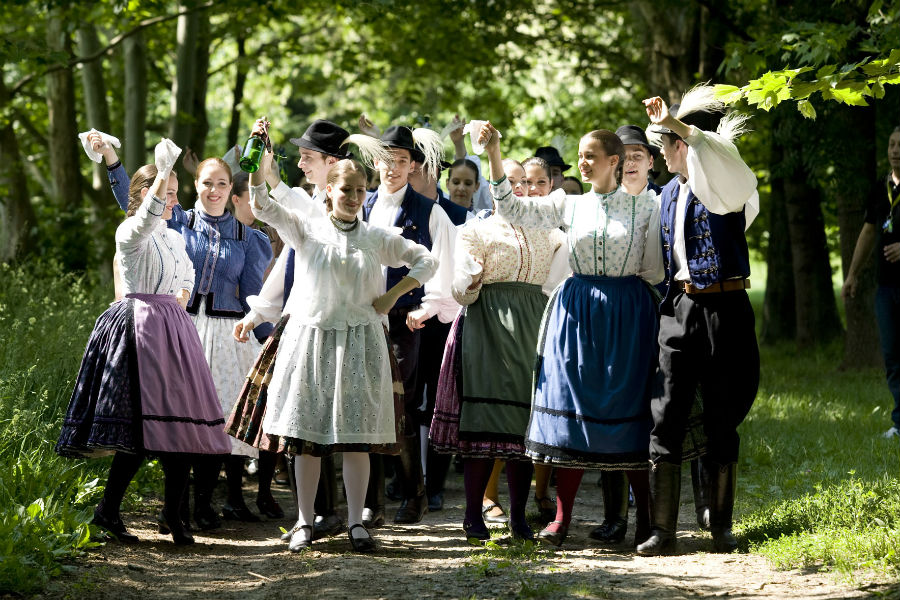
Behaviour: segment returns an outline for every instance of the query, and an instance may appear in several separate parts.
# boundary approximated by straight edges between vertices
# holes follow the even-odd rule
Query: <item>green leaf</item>
[[[813,105],[807,100],[801,100],[797,103],[797,107],[800,113],[806,118],[810,119],[815,120],[816,116],[816,111]]]
[[[825,78],[835,72],[837,66],[833,65],[825,65],[819,69],[816,73],[816,77],[819,79]]]
[[[847,88],[835,88],[831,90],[831,92],[834,99],[842,103],[855,106],[867,106],[863,91]]]
[[[726,104],[734,104],[740,101],[743,97],[743,93],[739,87],[731,85],[718,84],[713,87],[716,99],[717,98]]]

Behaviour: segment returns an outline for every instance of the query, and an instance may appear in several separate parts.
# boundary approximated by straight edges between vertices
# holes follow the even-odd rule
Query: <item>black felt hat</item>
[[[392,148],[405,149],[409,151],[413,161],[420,162],[424,162],[425,156],[415,143],[412,130],[407,126],[389,126],[382,135],[381,140],[385,146]]]
[[[312,150],[340,158],[350,157],[347,147],[341,145],[350,135],[348,131],[330,121],[319,119],[311,124],[300,138],[291,138],[290,142],[300,147]]]
[[[634,125],[625,125],[618,128],[615,133],[620,139],[624,145],[641,145],[647,148],[654,159],[659,153],[659,148],[649,144],[647,137],[643,129]]]
[[[571,167],[571,165],[565,163],[557,149],[551,146],[547,146],[538,148],[535,153],[535,156],[544,160],[547,162],[549,166],[560,166],[563,173]]]

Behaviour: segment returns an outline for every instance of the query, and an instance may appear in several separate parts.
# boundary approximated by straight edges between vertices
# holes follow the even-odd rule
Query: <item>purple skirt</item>
[[[460,439],[460,425],[462,382],[462,341],[466,310],[461,310],[454,322],[447,339],[438,383],[435,409],[429,433],[431,444],[438,453],[456,453],[470,457],[521,459],[525,458],[525,448],[521,440],[487,439]]]
[[[230,442],[223,430],[224,420],[210,372],[196,330],[187,314],[171,295],[129,294],[126,298],[113,304],[98,320],[89,340],[56,449],[60,454],[68,456],[98,456],[114,451],[230,454]]]

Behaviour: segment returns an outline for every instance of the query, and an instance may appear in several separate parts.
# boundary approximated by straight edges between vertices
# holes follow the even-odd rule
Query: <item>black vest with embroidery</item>
[[[749,276],[750,272],[748,247],[744,233],[746,224],[744,210],[721,215],[710,212],[692,192],[688,194],[684,226],[685,252],[691,284],[701,289],[725,280]],[[661,231],[666,278],[669,285],[667,298],[672,294],[674,273],[673,253],[677,202],[680,188],[679,178],[675,176],[663,189],[661,196]]]
[[[430,233],[430,215],[435,203],[414,191],[411,186],[407,186],[405,196],[399,208],[393,226],[401,228],[402,237],[424,246],[430,251],[432,247],[432,239]],[[407,293],[397,301],[394,308],[400,308],[414,306],[420,304],[424,296],[424,285],[419,287]],[[410,272],[407,267],[394,268],[388,266],[387,273],[386,289],[390,289],[402,280]],[[378,198],[377,190],[368,197],[363,207],[364,220],[368,222],[372,209]]]

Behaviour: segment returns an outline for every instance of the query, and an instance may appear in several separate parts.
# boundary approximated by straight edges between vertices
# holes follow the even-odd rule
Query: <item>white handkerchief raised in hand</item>
[[[486,121],[480,120],[472,120],[464,126],[463,134],[469,133],[473,152],[478,155],[482,154],[484,150],[484,146],[480,145],[477,140],[481,130]],[[498,137],[502,138],[502,134],[498,131],[497,132]]]
[[[102,159],[102,155],[98,152],[94,151],[88,138],[92,133],[96,133],[100,135],[102,141],[111,145],[116,148],[120,148],[121,144],[118,138],[92,128],[88,131],[80,133],[78,135],[85,152],[90,159],[96,163],[100,163]]]
[[[175,164],[177,159],[181,153],[181,149],[171,140],[167,138],[162,138],[155,148],[155,164],[158,170],[158,177],[168,177],[172,170]]]

